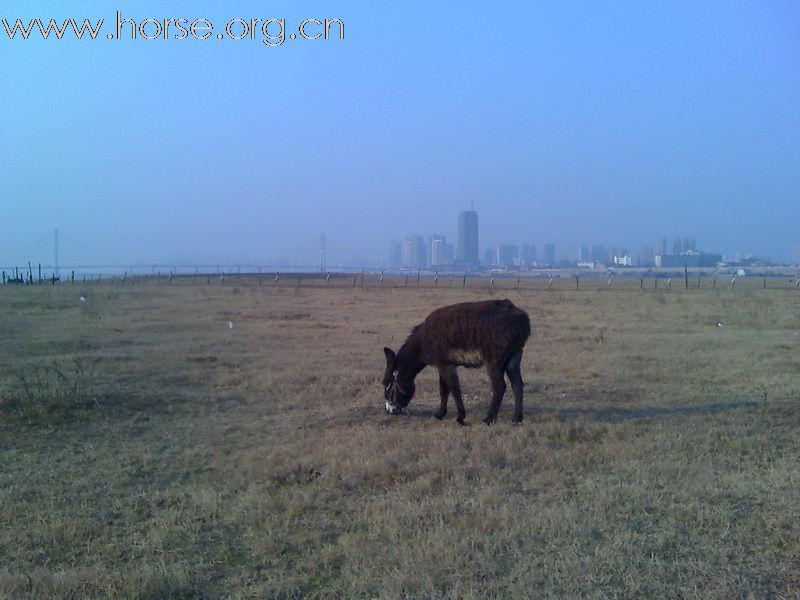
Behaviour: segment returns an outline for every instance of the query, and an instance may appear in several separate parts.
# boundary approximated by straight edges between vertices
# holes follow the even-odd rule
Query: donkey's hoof
[[[523,420],[522,417],[516,418],[516,417],[512,419],[512,424],[516,425],[521,424]]]
[[[487,426],[493,425],[496,419],[488,417],[483,420],[482,421],[483,424]]]
[[[442,412],[443,411],[440,411],[436,413],[435,412],[434,417],[438,420],[442,420],[446,415],[447,414],[446,411]]]

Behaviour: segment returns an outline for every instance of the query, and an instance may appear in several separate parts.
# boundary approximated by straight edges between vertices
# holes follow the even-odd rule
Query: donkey
[[[418,373],[428,365],[437,366],[439,373],[440,408],[434,417],[441,420],[447,413],[448,396],[452,394],[458,413],[457,422],[463,426],[466,413],[456,368],[460,366],[471,368],[486,366],[492,384],[492,402],[483,423],[490,424],[495,421],[506,387],[503,374],[508,375],[515,398],[514,423],[522,422],[523,382],[520,370],[523,348],[531,332],[528,314],[506,299],[455,304],[434,310],[422,323],[413,328],[410,335],[396,354],[390,348],[384,348],[386,367],[383,379],[386,411],[391,414],[401,414],[415,393],[414,379]]]

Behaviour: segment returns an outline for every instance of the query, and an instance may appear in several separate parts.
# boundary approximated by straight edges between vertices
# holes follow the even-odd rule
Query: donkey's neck
[[[426,365],[422,360],[422,345],[416,330],[409,337],[401,347],[397,354],[398,370],[402,372],[404,376],[409,377],[413,379]]]

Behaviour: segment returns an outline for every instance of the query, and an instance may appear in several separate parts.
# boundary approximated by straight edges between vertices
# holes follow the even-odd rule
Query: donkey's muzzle
[[[385,409],[388,414],[393,415],[399,415],[403,414],[403,409],[399,407],[392,405],[388,400],[385,404]]]

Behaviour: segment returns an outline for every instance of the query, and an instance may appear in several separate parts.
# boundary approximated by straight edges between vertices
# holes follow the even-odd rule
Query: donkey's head
[[[409,404],[415,392],[414,377],[404,374],[404,370],[399,363],[397,355],[390,348],[384,348],[387,363],[382,382],[386,402],[385,407],[386,411],[390,414],[397,415],[403,413],[403,409]]]

